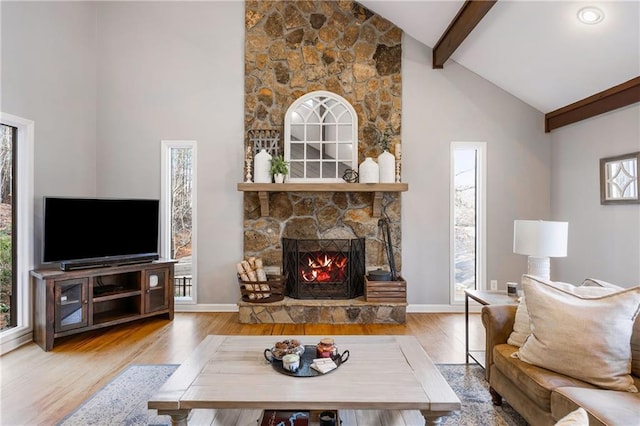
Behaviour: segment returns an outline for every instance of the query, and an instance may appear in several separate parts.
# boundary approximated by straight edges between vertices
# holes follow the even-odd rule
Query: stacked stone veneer
[[[390,302],[368,303],[360,299],[344,300],[295,300],[287,298],[284,301],[264,304],[243,302],[239,302],[239,316],[240,322],[249,324],[272,323],[315,324],[321,323],[338,324],[402,324],[406,322],[406,303],[394,303]]]
[[[358,116],[359,163],[367,156],[376,157],[381,153],[375,137],[386,129],[390,129],[393,143],[400,142],[401,110],[401,29],[353,1],[246,1],[245,6],[245,130],[276,129],[283,135],[284,116],[288,108],[297,98],[311,91],[326,90],[340,95],[352,104]],[[267,266],[282,267],[281,238],[366,238],[366,265],[368,269],[388,265],[378,218],[372,217],[373,194],[368,192],[269,192],[270,215],[261,218],[258,193],[244,191],[244,255],[261,257]],[[353,301],[324,301],[315,307],[312,300],[290,304],[286,302],[270,304],[239,303],[241,322],[332,322],[337,323],[404,322],[405,305],[379,305]],[[383,210],[390,220],[395,263],[401,269],[400,193],[384,193]]]
[[[377,132],[389,128],[395,142],[399,142],[401,119],[401,46],[402,30],[354,1],[246,1],[245,6],[245,130],[258,129],[278,129],[283,136],[284,115],[291,104],[302,95],[317,90],[327,90],[342,96],[352,104],[358,116],[359,154],[360,162],[366,157],[376,157],[381,152],[376,144]]]
[[[253,192],[246,192],[244,198],[244,252],[246,257],[253,256],[262,258],[265,265],[282,266],[281,238],[304,239],[340,239],[365,238],[366,265],[369,269],[388,265],[382,230],[378,225],[378,218],[372,217],[372,202],[373,194],[366,192],[274,192],[269,194],[270,212],[269,217],[260,217],[260,205],[258,195]],[[401,268],[400,243],[401,239],[400,218],[400,193],[385,193],[383,199],[383,210],[390,219],[391,239],[396,267]]]

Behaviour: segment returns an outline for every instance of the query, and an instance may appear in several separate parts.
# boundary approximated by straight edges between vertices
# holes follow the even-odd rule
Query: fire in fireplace
[[[333,253],[321,253],[315,252],[313,253],[304,253],[302,256],[302,262],[298,269],[302,280],[306,282],[315,282],[322,283],[339,282],[343,280],[347,273],[346,269],[348,262],[348,258],[344,254],[339,252]]]
[[[351,299],[362,295],[364,286],[365,260],[365,243],[364,238],[356,239],[318,239],[312,240],[283,238],[283,270],[287,277],[285,294],[290,297],[300,299]]]

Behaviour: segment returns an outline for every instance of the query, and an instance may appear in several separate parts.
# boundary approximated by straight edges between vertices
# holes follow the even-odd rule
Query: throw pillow
[[[582,286],[596,287],[600,287],[618,289],[622,289],[623,287],[618,286],[599,279],[588,278],[583,281]]]
[[[631,350],[630,341],[633,324],[640,308],[640,287],[619,290],[595,287],[560,288],[533,277],[528,277],[523,283],[532,332],[517,353],[517,357],[524,361],[592,384],[606,389],[637,392],[631,374]],[[587,294],[578,295],[577,291]]]
[[[631,338],[632,364],[632,374],[640,378],[640,313],[635,322]],[[588,278],[583,281],[583,286],[595,286],[619,289],[624,288],[602,280]]]
[[[516,313],[512,332],[508,338],[507,343],[514,346],[521,347],[524,342],[531,332],[530,324],[530,320],[526,304],[525,297],[521,297]],[[578,294],[585,295],[599,295],[608,294],[613,290],[593,290],[593,288],[608,287],[598,284],[602,281],[593,280],[589,283],[587,283],[590,279],[585,280],[583,286],[593,287],[589,289],[584,289],[580,287],[576,287],[569,283],[549,281],[542,278],[528,275],[523,275],[522,282],[529,280],[537,281]],[[623,289],[609,283],[609,288]]]
[[[514,346],[521,347],[524,342],[531,332],[530,325],[530,320],[526,304],[525,297],[521,297],[516,311],[513,329],[507,341],[507,343]]]
[[[585,409],[581,407],[569,413],[558,421],[554,426],[589,426],[589,422],[588,415]]]

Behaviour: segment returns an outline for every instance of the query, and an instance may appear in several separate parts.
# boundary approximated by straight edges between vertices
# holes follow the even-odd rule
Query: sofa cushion
[[[531,332],[530,325],[530,320],[526,304],[525,296],[521,297],[516,311],[513,329],[506,343],[520,348]]]
[[[621,290],[625,287],[618,286],[614,284],[601,280],[592,278],[588,278],[583,281],[582,286],[589,287],[599,287],[610,288],[618,290]]]
[[[578,287],[583,290],[580,295],[574,290],[578,288],[561,288],[532,276],[524,275],[523,283],[532,332],[517,353],[517,357],[524,361],[592,384],[607,389],[638,392],[630,375],[631,369],[631,350],[630,343],[633,326],[640,307],[640,287],[620,290],[596,287]],[[590,294],[585,296],[583,291],[589,289]]]
[[[506,344],[499,344],[494,347],[493,354],[495,367],[519,389],[544,411],[551,412],[550,399],[552,391],[558,387],[569,386],[595,388],[594,386],[579,380],[539,367],[524,362],[511,356],[519,348]],[[509,395],[504,394],[505,398],[509,399]]]
[[[637,425],[640,421],[640,393],[633,393],[618,391],[569,387],[560,387],[553,392],[551,398],[551,411],[554,418],[560,418],[578,407],[584,407],[592,419],[590,424],[594,425],[599,424],[612,426],[616,425],[620,426]]]
[[[558,421],[554,426],[589,426],[589,421],[587,413],[581,406],[575,410],[569,413]]]
[[[637,377],[640,377],[640,315],[638,315],[634,324],[631,339],[632,363],[632,374]],[[599,279],[588,278],[583,281],[583,286],[594,286],[618,289],[624,288]]]
[[[546,280],[540,277],[535,277],[535,279],[555,287],[562,289],[584,296],[595,296],[609,294],[617,290],[622,290],[623,288],[603,281],[589,278],[584,280],[582,287],[577,287],[569,283]],[[526,299],[523,295],[520,299],[516,313],[513,329],[507,342],[512,345],[520,347],[531,333],[530,323],[530,319],[526,303]],[[524,275],[522,281],[533,279],[534,277],[530,276]]]

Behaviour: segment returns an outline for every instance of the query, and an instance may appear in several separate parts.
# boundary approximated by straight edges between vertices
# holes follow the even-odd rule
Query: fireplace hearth
[[[351,299],[363,295],[364,291],[365,257],[365,238],[355,239],[294,239],[282,238],[283,254],[283,270],[287,277],[285,292],[287,296],[297,299]]]

